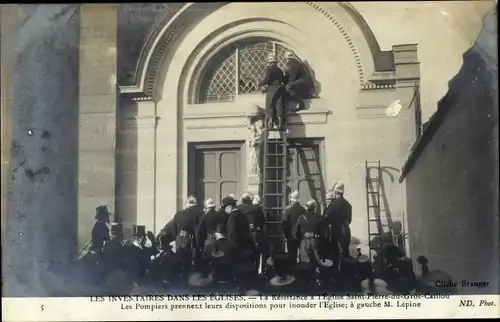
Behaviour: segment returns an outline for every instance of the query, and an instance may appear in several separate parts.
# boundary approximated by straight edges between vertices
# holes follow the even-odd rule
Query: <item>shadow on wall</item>
[[[370,233],[378,234],[378,236],[369,236],[369,247],[375,250],[375,254],[372,254],[375,267],[382,268],[384,264],[383,250],[390,245],[396,245],[404,255],[405,252],[404,245],[405,232],[403,230],[403,224],[399,221],[393,220],[392,214],[387,195],[387,187],[386,180],[389,180],[391,184],[396,182],[396,174],[399,177],[400,170],[393,167],[380,165],[380,169],[372,166],[367,168],[367,197],[371,199],[369,205],[374,205],[368,211],[371,219],[375,219],[375,228],[369,221],[370,229]]]

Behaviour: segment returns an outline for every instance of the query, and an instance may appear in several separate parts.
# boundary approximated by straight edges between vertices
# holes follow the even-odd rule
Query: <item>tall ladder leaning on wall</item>
[[[285,123],[285,130],[278,129],[276,126],[271,129],[265,128],[263,164],[262,181],[263,206],[266,216],[266,220],[264,230],[264,234],[267,239],[278,240],[284,241],[284,237],[282,217],[287,199],[287,174],[288,156],[287,137],[286,132],[287,124]],[[264,124],[268,124],[267,116]]]
[[[380,161],[365,161],[365,169],[366,177],[365,181],[366,191],[367,213],[368,239],[369,256],[370,262],[374,262],[373,252],[382,255],[383,227],[381,215],[382,212],[380,200],[382,171],[381,170]],[[383,260],[379,260],[379,269],[383,269]]]

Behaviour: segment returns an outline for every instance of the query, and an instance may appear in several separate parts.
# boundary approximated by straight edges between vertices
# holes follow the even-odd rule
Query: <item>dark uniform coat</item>
[[[100,221],[98,220],[94,225],[94,226],[91,233],[91,250],[97,252],[101,252],[105,242],[109,239],[110,235],[110,231],[108,227],[104,221]]]
[[[245,216],[247,220],[249,225],[249,229],[251,237],[256,246],[260,241],[261,236],[264,228],[265,222],[265,217],[262,209],[260,206],[251,204],[241,204],[237,209]]]
[[[235,208],[229,216],[227,224],[227,234],[228,240],[232,242],[238,249],[239,251],[244,250],[249,250],[253,248],[253,242],[251,238],[250,228],[248,219],[242,212]]]
[[[352,207],[350,203],[345,199],[342,196],[333,200],[331,204],[325,209],[325,218],[327,222],[331,227],[331,237],[332,243],[340,242],[344,250],[344,254],[347,250],[345,248],[349,246],[350,240],[350,231],[349,226],[352,220]]]
[[[173,219],[168,222],[160,232],[158,238],[161,244],[163,249],[167,249],[170,242],[174,241],[176,236],[175,237],[174,230],[174,221]]]
[[[259,83],[259,87],[267,85],[266,96],[266,109],[268,118],[280,117],[284,117],[285,107],[284,94],[285,96],[284,85],[285,80],[283,71],[275,64],[273,64],[266,69],[266,74],[263,80]],[[273,115],[275,110],[277,115]]]
[[[297,202],[290,205],[284,210],[283,217],[283,227],[286,239],[287,238],[288,239],[292,238],[292,229],[295,225],[297,221],[300,216],[306,213],[306,211],[304,207],[298,202]]]
[[[299,245],[300,241],[293,237],[292,230],[300,216],[306,213],[305,209],[298,201],[288,206],[285,210],[283,214],[283,228],[286,239],[287,237],[288,252],[296,258]]]
[[[304,63],[299,62],[289,67],[285,73],[285,84],[288,85],[288,96],[295,100],[302,100],[311,98],[313,94],[314,88],[313,82],[311,77]]]
[[[203,248],[207,240],[212,237],[215,232],[225,233],[226,226],[228,217],[226,213],[212,209],[205,213],[207,214],[202,215],[198,225],[196,235],[199,245]]]
[[[184,209],[176,213],[173,219],[172,228],[172,232],[176,239],[176,249],[190,247],[195,241],[194,239],[202,213],[197,207],[193,207]]]
[[[323,217],[312,212],[308,212],[300,216],[292,229],[292,236],[298,240],[301,240],[299,253],[300,261],[308,263],[314,261],[318,265],[320,260],[319,251],[319,239],[321,235],[323,227],[325,223]]]

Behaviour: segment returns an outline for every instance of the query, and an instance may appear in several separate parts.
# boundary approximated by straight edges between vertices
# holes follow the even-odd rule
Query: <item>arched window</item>
[[[232,45],[220,52],[211,60],[207,69],[202,79],[198,101],[197,103],[220,102],[226,102],[233,101],[236,95],[260,93],[260,88],[256,85],[265,77],[266,63],[267,57],[274,52],[278,61],[278,66],[284,70],[285,66],[285,60],[284,56],[285,52],[289,50],[281,45],[269,40],[255,39],[238,42]]]

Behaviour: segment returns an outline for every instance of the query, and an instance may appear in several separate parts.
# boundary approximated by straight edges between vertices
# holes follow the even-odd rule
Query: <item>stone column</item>
[[[147,230],[155,231],[160,228],[156,225],[155,197],[156,181],[155,149],[157,117],[155,111],[155,102],[138,98],[131,102],[131,109],[122,106],[124,113],[121,118],[118,155],[120,166],[117,173],[117,213],[123,222],[125,233],[129,232],[134,224],[145,225]]]
[[[89,239],[94,220],[95,208],[100,205],[106,205],[110,211],[114,212],[115,188],[115,152],[116,130],[116,111],[117,31],[117,4],[81,4],[80,23],[79,104],[79,145],[78,168],[78,244],[79,248],[85,245]]]

